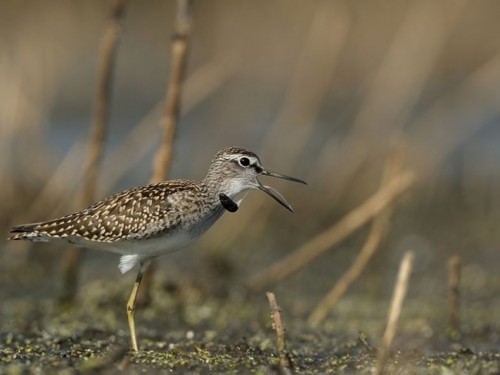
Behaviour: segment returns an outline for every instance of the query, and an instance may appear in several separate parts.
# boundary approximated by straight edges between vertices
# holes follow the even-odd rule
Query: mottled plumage
[[[113,242],[121,240],[145,239],[161,234],[166,231],[181,226],[185,228],[189,225],[187,218],[182,216],[179,212],[188,210],[193,214],[200,214],[201,205],[188,204],[194,196],[205,201],[208,196],[207,190],[190,181],[174,180],[130,189],[107,198],[81,211],[58,219],[26,226],[14,227],[11,232],[20,232],[11,237],[11,239],[27,238],[58,238],[76,241],[80,238],[92,241],[103,242]]]
[[[105,199],[79,212],[46,222],[24,225],[12,228],[10,239],[25,239],[36,241],[64,240],[75,245],[106,250],[118,253],[124,256],[120,263],[120,269],[124,274],[136,264],[148,258],[154,257],[166,252],[177,250],[202,234],[221,216],[224,210],[217,195],[211,194],[206,184],[185,180],[172,180],[165,182],[129,189]]]
[[[174,180],[133,188],[109,197],[75,213],[56,219],[43,222],[16,226],[11,229],[10,240],[55,241],[66,241],[76,245],[115,252],[122,255],[119,265],[120,270],[123,274],[139,263],[139,272],[136,283],[138,288],[142,274],[146,267],[149,259],[181,248],[200,236],[217,221],[225,211],[236,212],[242,200],[234,201],[237,195],[249,189],[259,189],[267,193],[290,211],[290,206],[277,190],[258,182],[257,175],[267,175],[299,182],[303,181],[264,170],[256,154],[238,147],[228,147],[218,152],[212,161],[206,177],[198,182],[186,180]],[[129,321],[134,349],[137,350],[133,320],[129,314]],[[129,302],[133,311],[137,291],[135,287]]]

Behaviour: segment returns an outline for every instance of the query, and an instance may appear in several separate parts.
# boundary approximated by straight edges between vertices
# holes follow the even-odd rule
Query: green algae
[[[75,306],[59,306],[49,297],[37,298],[35,294],[6,298],[0,307],[0,373],[13,374],[83,374],[106,373],[114,374],[227,373],[280,374],[279,360],[267,304],[263,293],[253,293],[241,286],[228,283],[221,287],[188,279],[174,280],[158,274],[153,289],[153,304],[137,308],[136,321],[140,351],[131,353],[124,305],[131,280],[123,279],[111,283],[100,279],[83,284]],[[446,310],[435,306],[442,306],[442,300],[411,296],[405,303],[397,336],[387,367],[386,374],[500,374],[500,339],[499,304],[493,299],[473,301],[461,311],[461,332],[446,332]],[[345,297],[321,327],[313,328],[305,324],[304,308],[293,293],[286,293],[278,289],[277,293],[287,331],[287,346],[294,373],[371,374],[376,365],[377,345],[384,328],[388,303],[386,299],[375,299],[362,294],[351,294]],[[485,290],[494,290],[499,286],[487,277],[480,283],[474,270],[475,283],[468,283],[463,292],[478,295]]]

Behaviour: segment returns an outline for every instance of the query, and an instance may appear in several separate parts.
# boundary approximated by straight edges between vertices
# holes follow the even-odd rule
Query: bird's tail
[[[32,223],[30,224],[25,224],[17,226],[11,228],[9,232],[11,234],[8,238],[8,240],[16,240],[31,239],[31,240],[39,236],[36,230],[36,229],[40,223]]]

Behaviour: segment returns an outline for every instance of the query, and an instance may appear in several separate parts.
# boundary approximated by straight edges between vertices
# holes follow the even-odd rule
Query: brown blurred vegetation
[[[453,253],[461,254],[465,266],[479,264],[491,276],[499,260],[500,176],[498,165],[500,154],[500,46],[499,1],[328,1],[206,0],[194,2],[193,27],[182,116],[177,130],[172,177],[202,179],[213,154],[225,145],[238,145],[256,151],[267,168],[305,179],[310,184],[305,188],[277,181],[271,183],[286,195],[296,211],[292,216],[261,193],[251,193],[237,215],[226,215],[193,249],[161,258],[161,267],[174,278],[208,267],[222,267],[228,261],[242,279],[294,249],[361,203],[377,190],[385,160],[394,141],[404,144],[406,166],[417,172],[418,184],[395,206],[390,234],[368,270],[378,282],[360,284],[363,289],[388,291],[402,253],[410,247],[415,251],[417,279],[427,294],[435,290],[430,274],[445,281],[445,260]],[[53,218],[79,209],[75,196],[82,181],[85,149],[95,92],[98,42],[106,24],[108,2],[96,1],[11,1],[0,4],[0,228],[5,235],[11,225]],[[109,137],[99,182],[98,198],[131,186],[146,184],[151,174],[151,161],[160,137],[159,125],[168,71],[168,54],[176,3],[161,1],[129,1],[117,56]],[[304,291],[325,293],[346,268],[363,242],[365,232],[348,240],[284,284]],[[45,275],[59,268],[60,249],[42,244],[31,252],[28,244],[2,244],[0,269],[11,269],[31,260],[34,274]],[[105,274],[101,266],[116,267],[116,257],[90,252],[85,266],[87,276],[119,277],[118,271]]]

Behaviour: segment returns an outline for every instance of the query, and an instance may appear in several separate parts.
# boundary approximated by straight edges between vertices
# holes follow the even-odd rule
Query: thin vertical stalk
[[[383,373],[392,345],[392,343],[397,331],[399,318],[404,300],[406,296],[409,281],[413,266],[414,256],[414,251],[407,251],[401,261],[389,311],[387,325],[383,336],[381,345],[379,349],[375,374],[380,375]]]
[[[448,289],[449,301],[448,324],[448,328],[451,334],[456,334],[460,332],[460,285],[461,263],[461,259],[459,255],[454,255],[449,259],[448,264]]]
[[[95,103],[95,109],[92,124],[84,175],[84,184],[80,199],[82,206],[90,205],[93,201],[105,143],[111,96],[112,78],[117,45],[119,40],[120,28],[120,21],[124,12],[124,0],[112,0],[111,5],[111,12],[107,28],[101,40],[99,53],[100,57],[98,76],[97,93]],[[60,302],[72,302],[76,293],[79,267],[81,260],[81,250],[73,248],[66,253],[64,261],[64,270],[62,291],[60,297]]]
[[[191,0],[178,0],[177,5],[176,24],[171,46],[171,63],[169,79],[167,90],[165,110],[161,121],[163,132],[161,143],[157,151],[153,164],[152,183],[160,182],[166,179],[172,162],[172,152],[178,120],[181,109],[182,90],[187,62],[188,43],[191,27]],[[143,282],[143,287],[138,299],[138,305],[148,305],[151,299],[151,287],[155,266],[153,261],[150,266],[145,272]]]
[[[181,105],[182,85],[184,77],[187,60],[188,44],[188,39],[191,28],[191,4],[190,0],[178,0],[175,31],[171,46],[171,60],[170,77],[167,89],[167,93],[165,111],[162,120],[163,134],[161,143],[154,160],[152,182],[159,182],[165,179],[171,164],[172,156],[172,147],[174,140]]]
[[[280,360],[280,364],[282,371],[286,374],[291,374],[292,364],[288,355],[286,341],[286,330],[282,318],[281,313],[281,309],[278,304],[275,297],[274,293],[270,292],[266,292],[266,296],[268,300],[269,305],[271,314],[271,318],[273,323],[273,328],[276,333],[277,347],[278,355]]]

